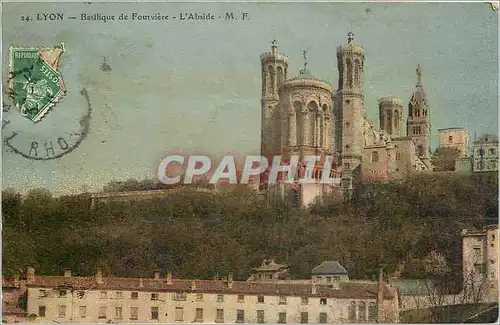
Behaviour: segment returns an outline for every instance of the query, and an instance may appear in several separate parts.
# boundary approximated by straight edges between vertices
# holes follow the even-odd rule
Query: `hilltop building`
[[[498,283],[499,265],[498,267],[499,238],[498,225],[490,225],[481,231],[470,231],[465,228],[462,232],[462,243],[463,265],[464,287],[472,292],[476,291],[483,296],[486,301],[498,301]]]
[[[491,172],[498,171],[498,138],[496,135],[488,134],[484,134],[473,142],[472,156],[457,159],[455,163],[455,171],[465,173],[476,172]]]
[[[498,171],[498,138],[496,135],[486,134],[477,139],[473,144],[473,172]]]
[[[365,113],[364,90],[364,72],[365,52],[363,48],[354,42],[354,34],[349,32],[347,45],[337,47],[337,65],[339,77],[336,89],[327,81],[315,77],[307,68],[307,60],[297,76],[289,78],[289,58],[279,52],[276,40],[272,42],[271,51],[261,54],[262,85],[261,108],[262,114],[261,155],[266,157],[281,155],[286,158],[295,155],[302,157],[307,155],[326,156],[334,156],[335,174],[343,179],[340,187],[312,184],[291,189],[298,192],[302,206],[311,203],[316,197],[340,190],[349,190],[356,181],[399,179],[413,172],[432,171],[430,159],[430,114],[427,97],[423,86],[421,65],[417,67],[417,79],[416,88],[409,100],[406,127],[406,136],[402,135],[403,102],[395,97],[383,97],[378,100],[380,128],[367,120]],[[323,165],[319,163],[314,172],[315,178],[320,179]]]
[[[453,127],[453,128],[438,129],[439,135],[439,146],[446,148],[456,148],[460,153],[459,158],[463,158],[468,157],[469,135],[468,131],[464,128]]]

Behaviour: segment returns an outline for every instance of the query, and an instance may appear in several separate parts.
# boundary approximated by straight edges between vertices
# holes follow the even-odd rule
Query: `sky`
[[[406,122],[407,104],[416,84],[416,66],[421,63],[423,84],[428,97],[432,128],[431,145],[433,149],[438,145],[438,128],[466,127],[473,141],[474,134],[498,133],[498,13],[482,2],[476,3],[91,3],[3,3],[3,81],[7,80],[9,45],[35,46],[65,43],[67,51],[62,55],[59,70],[68,89],[67,95],[37,125],[22,117],[14,109],[3,115],[13,121],[3,129],[3,138],[14,132],[20,133],[11,143],[28,154],[31,141],[39,141],[41,149],[47,140],[55,143],[62,134],[70,145],[77,139],[70,134],[79,130],[78,119],[86,113],[86,103],[79,90],[86,88],[93,108],[89,134],[77,149],[57,159],[37,161],[25,158],[2,147],[2,188],[16,188],[22,192],[41,187],[49,189],[57,195],[99,190],[110,181],[153,178],[160,160],[174,150],[181,149],[186,152],[223,155],[228,151],[242,155],[259,154],[260,140],[261,53],[269,51],[272,39],[278,40],[278,50],[289,57],[289,77],[298,74],[303,65],[302,51],[307,50],[308,68],[314,76],[327,80],[337,87],[336,47],[346,43],[349,30],[355,33],[355,42],[365,48],[365,109],[368,118],[378,126],[377,98],[395,95],[404,100]],[[160,14],[174,16],[189,12],[222,14],[233,12],[237,16],[246,11],[250,20],[180,21],[105,22],[73,20],[51,21],[22,21],[21,16],[37,17],[37,13],[64,13],[65,17],[99,13],[118,17],[121,13]],[[104,57],[112,68],[108,73],[100,70]]]

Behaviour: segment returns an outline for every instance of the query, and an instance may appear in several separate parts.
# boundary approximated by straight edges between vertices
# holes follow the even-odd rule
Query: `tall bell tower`
[[[430,150],[430,130],[429,111],[427,99],[423,86],[422,79],[422,69],[420,65],[418,65],[416,70],[417,78],[416,88],[411,97],[408,105],[409,113],[407,123],[407,136],[411,138],[414,141],[417,155],[427,167],[427,169],[431,169]]]
[[[340,157],[342,169],[346,171],[352,171],[358,167],[361,163],[364,146],[363,125],[364,89],[363,87],[364,75],[363,71],[365,55],[362,47],[354,43],[354,33],[348,32],[348,43],[343,46],[339,46],[337,50],[337,56],[339,76],[338,91],[335,97],[338,109],[337,112],[338,115],[337,120],[340,136],[337,140],[337,151],[340,152]]]
[[[262,82],[261,113],[261,155],[267,157],[271,155],[281,154],[282,142],[282,120],[279,108],[279,86],[286,80],[288,65],[288,57],[278,52],[277,40],[273,40],[271,46],[271,51],[261,54]]]

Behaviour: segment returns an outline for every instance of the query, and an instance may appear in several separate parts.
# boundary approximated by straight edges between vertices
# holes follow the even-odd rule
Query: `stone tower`
[[[407,136],[409,137],[414,141],[417,155],[427,167],[427,169],[431,169],[430,156],[430,143],[429,139],[430,135],[430,125],[428,108],[426,95],[422,83],[422,69],[419,64],[416,70],[417,76],[417,81],[416,88],[411,97],[409,103],[409,113],[407,123]]]
[[[348,35],[348,45],[338,47],[337,54],[339,77],[338,91],[335,97],[338,117],[337,118],[340,136],[337,142],[336,148],[340,155],[341,164],[344,170],[353,170],[360,165],[364,147],[363,125],[364,95],[363,83],[364,77],[363,68],[365,56],[363,48],[354,43],[354,35],[351,31]]]
[[[288,64],[288,58],[282,54],[278,52],[276,39],[274,40],[271,47],[271,51],[261,54],[262,79],[261,118],[261,155],[267,157],[276,154],[281,154],[282,124],[279,109],[279,86],[286,80]]]
[[[468,156],[469,138],[469,134],[467,130],[463,128],[447,128],[438,130],[439,134],[439,146],[446,148],[456,148],[460,153],[460,158],[464,158]]]
[[[380,129],[384,131],[392,138],[401,137],[402,115],[403,107],[403,102],[399,99],[395,97],[383,97],[378,100]]]

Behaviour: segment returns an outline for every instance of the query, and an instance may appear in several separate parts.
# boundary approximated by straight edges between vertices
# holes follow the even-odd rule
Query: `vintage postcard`
[[[2,321],[8,323],[312,323],[486,323],[498,320],[499,233],[498,227],[498,2],[455,3],[333,2],[6,2],[2,3]]]

